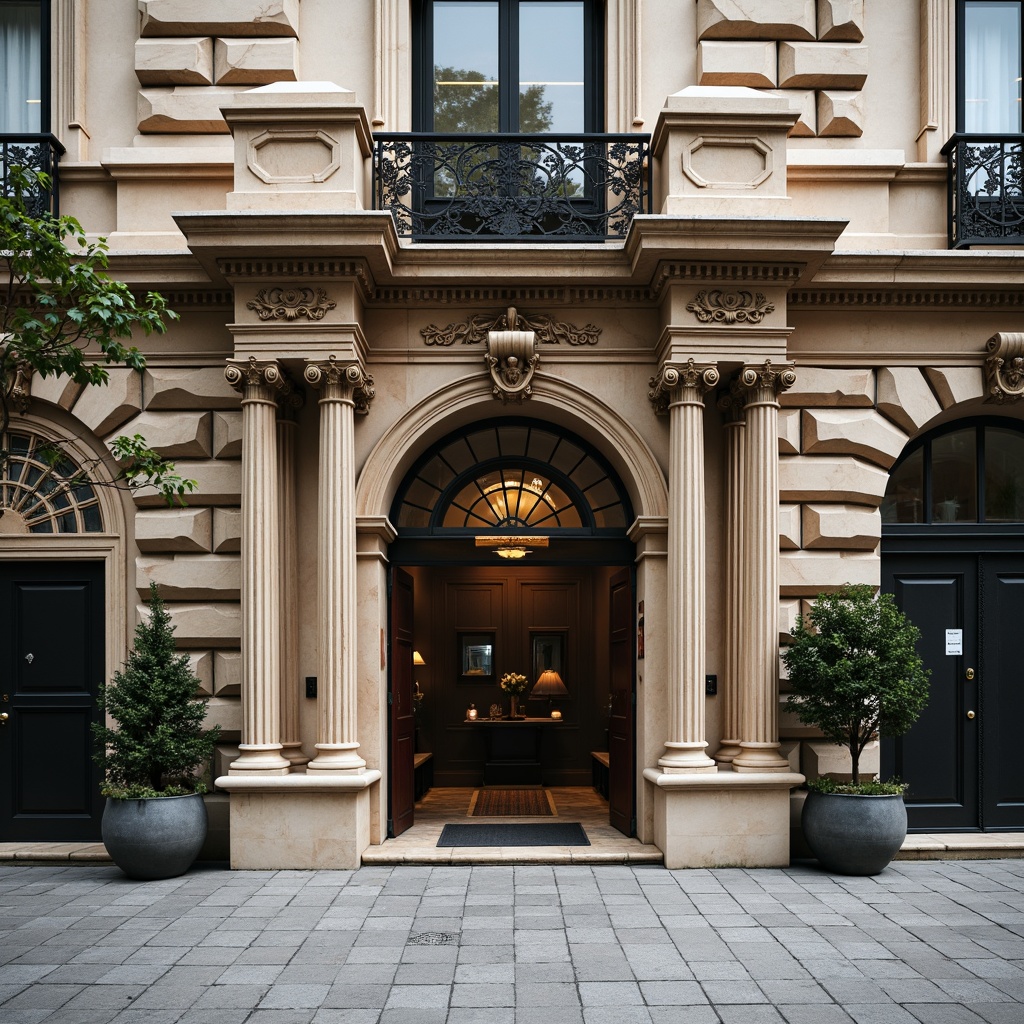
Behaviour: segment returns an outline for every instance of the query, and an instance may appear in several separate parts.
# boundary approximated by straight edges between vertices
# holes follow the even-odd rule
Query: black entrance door
[[[95,696],[104,671],[104,572],[102,563],[0,562],[0,720],[0,841],[77,841],[99,839],[101,810],[100,771],[91,761],[92,743],[90,724],[100,718]]]
[[[902,609],[921,630],[919,650],[931,673],[929,706],[907,736],[883,744],[883,775],[895,774],[909,784],[907,805],[910,829],[921,831],[1024,828],[1024,769],[1015,753],[1019,743],[1019,724],[1024,718],[1024,691],[1015,635],[1024,620],[1024,555],[1006,552],[983,554],[922,552],[885,555],[882,588],[893,593]]]

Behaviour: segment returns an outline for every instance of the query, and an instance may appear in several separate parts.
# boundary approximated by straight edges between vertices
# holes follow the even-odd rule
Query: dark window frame
[[[584,132],[590,134],[604,132],[604,0],[584,0]],[[433,0],[413,0],[413,107],[412,111],[413,131],[433,133]],[[499,6],[499,81],[506,84],[499,88],[499,134],[518,134],[518,98],[519,94],[518,55],[518,19],[513,15],[521,0],[496,0]]]
[[[1024,67],[1024,0],[957,0],[955,30],[956,34],[955,57],[956,61],[955,76],[956,98],[956,133],[965,133],[966,115],[966,13],[968,5],[974,2],[1001,3],[1018,7],[1021,11],[1021,63]]]

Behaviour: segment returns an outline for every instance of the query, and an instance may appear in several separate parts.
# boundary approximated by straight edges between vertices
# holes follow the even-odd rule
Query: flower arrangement
[[[528,684],[527,676],[517,673],[505,673],[500,679],[499,684],[502,690],[511,696],[517,697],[524,692]]]

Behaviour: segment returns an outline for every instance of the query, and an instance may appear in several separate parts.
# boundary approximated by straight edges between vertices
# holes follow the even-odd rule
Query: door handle
[[[967,710],[966,716],[969,720],[973,720],[976,716],[975,717],[975,712],[973,710],[969,710],[968,712]]]
[[[970,681],[975,678],[975,670],[972,668],[967,668],[965,674],[967,680]]]
[[[9,714],[5,712],[0,714],[0,727],[6,726],[7,722],[9,718]]]

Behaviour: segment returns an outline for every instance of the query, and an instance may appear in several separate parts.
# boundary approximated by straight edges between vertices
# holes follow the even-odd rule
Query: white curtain
[[[1021,73],[1021,3],[985,2],[967,4],[965,14],[964,131],[968,133],[989,134],[1021,133],[1020,77]]]
[[[40,9],[38,2],[0,2],[0,81],[2,88],[0,95],[0,132],[18,134],[42,132],[41,115]]]

